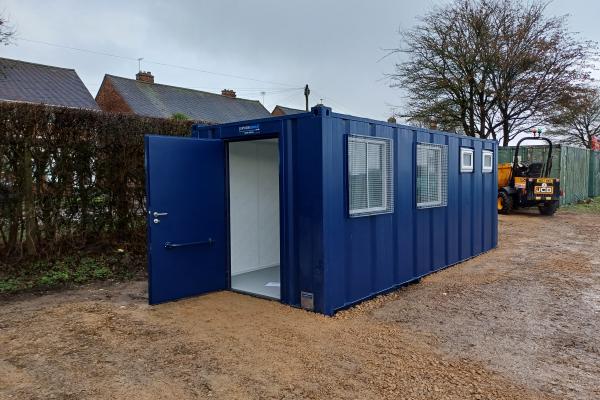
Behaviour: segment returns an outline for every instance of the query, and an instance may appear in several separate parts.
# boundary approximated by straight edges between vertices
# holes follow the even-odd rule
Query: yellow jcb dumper
[[[549,177],[552,166],[552,143],[549,139],[542,137],[527,137],[520,140],[516,146],[513,163],[499,164],[498,169],[498,198],[497,202],[498,212],[504,214],[509,214],[513,209],[537,206],[542,215],[553,215],[558,208],[561,194],[559,179]],[[549,148],[546,163],[519,163],[519,152],[521,143],[526,140],[540,140],[548,142]]]

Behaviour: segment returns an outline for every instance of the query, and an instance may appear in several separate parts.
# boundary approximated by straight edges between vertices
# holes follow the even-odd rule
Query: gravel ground
[[[23,295],[0,301],[0,398],[37,399],[205,399],[536,399],[547,398],[600,399],[600,216],[562,212],[551,218],[525,214],[500,217],[500,248],[424,279],[419,283],[373,300],[329,318],[267,301],[226,291],[154,307],[146,305],[145,282],[98,285],[41,296]]]

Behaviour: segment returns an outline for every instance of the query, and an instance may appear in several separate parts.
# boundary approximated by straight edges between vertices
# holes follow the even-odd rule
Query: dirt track
[[[560,213],[551,219],[519,214],[501,218],[500,249],[431,276],[414,285],[329,318],[283,306],[278,303],[227,292],[222,292],[156,307],[146,306],[145,282],[90,287],[42,296],[25,295],[0,303],[0,398],[30,399],[112,399],[116,398],[159,399],[213,398],[222,399],[459,399],[600,398],[600,216]]]

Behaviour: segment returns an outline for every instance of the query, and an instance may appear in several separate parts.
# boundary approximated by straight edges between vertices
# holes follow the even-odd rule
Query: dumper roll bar
[[[520,139],[516,146],[513,163],[511,175],[511,180],[514,184],[514,178],[517,171],[518,165],[518,160],[519,150],[522,142],[529,140],[540,140],[548,142],[549,149],[547,158],[546,162],[542,171],[542,177],[548,177],[550,173],[552,165],[552,150],[553,146],[551,140],[545,137],[527,137]]]

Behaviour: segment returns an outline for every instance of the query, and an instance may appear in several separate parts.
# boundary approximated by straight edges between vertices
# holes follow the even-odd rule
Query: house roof
[[[70,69],[33,63],[5,58],[0,58],[0,101],[9,101],[47,104],[47,105],[100,110],[94,99],[77,74],[74,69]]]
[[[185,114],[189,119],[212,123],[223,123],[262,118],[271,116],[267,109],[258,101],[230,97],[219,94],[161,84],[151,83],[106,74],[104,78],[109,80],[135,114],[152,117],[169,118],[178,113]]]
[[[308,111],[297,109],[291,108],[279,105],[276,105],[273,111],[274,113],[276,109],[278,109],[285,115],[289,115],[303,113],[307,112]]]

